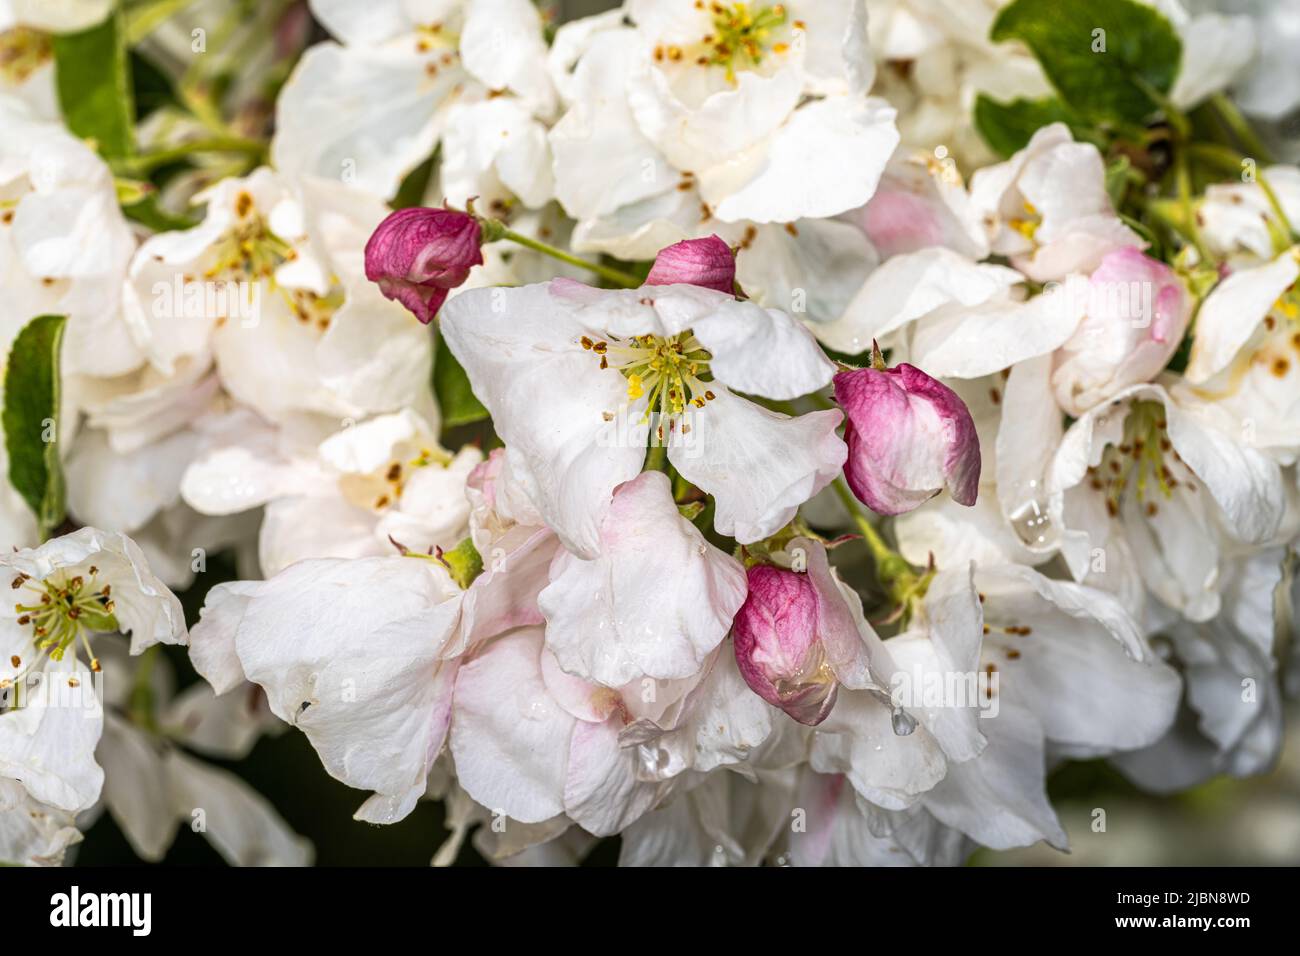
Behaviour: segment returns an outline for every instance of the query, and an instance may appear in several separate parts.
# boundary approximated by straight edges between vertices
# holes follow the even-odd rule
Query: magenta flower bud
[[[735,258],[729,246],[715,234],[704,238],[682,241],[660,250],[644,284],[652,285],[690,284],[734,295],[735,284]]]
[[[365,247],[365,269],[367,278],[376,283],[384,296],[400,302],[424,324],[430,323],[452,289],[463,284],[473,266],[482,264],[480,225],[474,217],[464,212],[438,208],[410,207],[393,212],[380,223]]]
[[[733,643],[739,671],[753,691],[800,723],[813,726],[825,719],[834,704],[837,687],[836,677],[828,665],[820,635],[821,601],[810,575],[768,565],[755,565],[748,570],[748,596],[733,621]]]
[[[875,512],[884,515],[898,515],[912,510],[947,487],[956,502],[972,506],[977,497],[981,460],[978,436],[968,408],[954,392],[912,365],[905,363],[891,369],[864,368],[837,374],[834,378],[834,393],[846,416],[845,440],[849,450],[844,473],[852,492]]]

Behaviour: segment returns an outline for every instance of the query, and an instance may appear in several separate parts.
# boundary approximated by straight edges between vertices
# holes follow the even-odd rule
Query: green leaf
[[[1090,120],[1141,123],[1160,108],[1177,76],[1181,57],[1181,40],[1168,20],[1154,9],[1131,0],[1089,0],[1085,3],[1056,0],[1015,0],[997,16],[990,34],[994,41],[1020,40],[1030,48],[1066,104]]]
[[[9,461],[10,482],[36,514],[42,541],[63,523],[65,515],[64,481],[59,454],[60,354],[66,316],[46,315],[31,320],[16,337],[11,348],[5,373],[2,421]]]
[[[142,196],[138,201],[127,203],[119,197],[124,215],[129,219],[145,226],[156,232],[173,231],[188,229],[198,224],[198,220],[174,214],[162,207],[158,200],[158,196],[156,192]]]
[[[399,209],[417,206],[422,204],[439,153],[435,149],[435,154],[416,166],[403,180],[392,202],[393,209]]]
[[[118,158],[130,155],[134,148],[134,110],[131,77],[121,13],[117,11],[99,25],[79,33],[59,35],[53,38],[58,96],[66,125],[75,135],[94,141],[99,152],[106,158]]]
[[[434,389],[441,410],[443,427],[450,428],[474,423],[489,417],[489,412],[473,393],[467,375],[448,347],[439,339],[434,358]]]
[[[1020,98],[1008,103],[1001,103],[980,92],[976,99],[973,116],[975,126],[990,148],[1005,159],[1023,148],[1038,129],[1056,122],[1065,122],[1075,129],[1081,126],[1080,118],[1057,97],[1050,96],[1035,100]],[[1076,133],[1076,138],[1085,138]]]
[[[1127,156],[1122,155],[1106,166],[1105,177],[1105,188],[1113,206],[1117,209],[1121,208],[1134,173],[1131,162]]]

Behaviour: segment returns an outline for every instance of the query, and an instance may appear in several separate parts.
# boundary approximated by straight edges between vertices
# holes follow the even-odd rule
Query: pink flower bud
[[[801,723],[814,726],[826,718],[834,704],[838,683],[826,660],[825,648],[820,638],[820,599],[810,575],[767,565],[755,565],[748,570],[748,595],[733,622],[734,649],[740,673],[754,692]]]
[[[973,505],[977,495],[981,461],[978,437],[971,415],[962,400],[949,388],[905,362],[892,369],[865,368],[837,374],[834,379],[835,396],[846,416],[845,439],[849,450],[844,474],[853,493],[874,511],[884,516],[909,512],[947,487],[958,504]]]
[[[472,266],[483,264],[480,225],[474,217],[462,212],[438,208],[413,207],[395,211],[381,222],[365,247],[365,269],[367,278],[377,283],[384,296],[400,302],[423,323],[428,324],[446,299],[448,291],[464,283]]]
[[[1147,382],[1161,372],[1180,345],[1192,313],[1193,302],[1178,276],[1165,264],[1127,247],[1106,254],[1089,279],[1087,313],[1072,337],[1056,353],[1052,384],[1059,405],[1071,415],[1079,416],[1131,385]]]
[[[735,282],[735,259],[729,246],[717,234],[705,238],[681,241],[665,248],[659,252],[644,284],[650,285],[689,284],[733,294]]]

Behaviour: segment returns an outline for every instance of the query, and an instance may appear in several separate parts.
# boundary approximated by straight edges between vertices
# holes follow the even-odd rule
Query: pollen
[[[647,400],[646,416],[655,413],[669,421],[669,429],[674,426],[673,419],[689,407],[702,408],[717,397],[708,386],[711,379],[709,368],[711,357],[690,331],[667,337],[648,335],[594,342],[584,336],[580,341],[584,349],[599,354],[601,369],[612,368],[622,373],[627,380],[627,401]]]

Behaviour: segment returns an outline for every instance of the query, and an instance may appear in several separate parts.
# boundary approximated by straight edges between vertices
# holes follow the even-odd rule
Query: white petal
[[[611,688],[645,676],[658,679],[686,678],[698,672],[705,658],[723,639],[746,594],[744,574],[739,564],[707,542],[699,530],[678,513],[666,474],[648,471],[618,488],[601,528],[600,556],[588,561],[565,552],[558,555],[551,569],[551,583],[537,598],[547,620],[546,643],[566,671]]]
[[[968,309],[948,308],[916,328],[910,361],[934,377],[975,378],[1011,367],[1017,363],[1054,350],[1070,338],[1084,315],[1088,280],[1081,275],[1070,275],[1060,286],[1022,303],[1008,300],[995,300]]]
[[[314,852],[310,842],[294,833],[267,800],[234,774],[202,763],[173,750],[167,756],[167,772],[172,792],[172,810],[180,819],[194,822],[196,810],[203,810],[204,835],[231,866],[307,866],[312,862]]]
[[[547,49],[543,38],[542,23],[537,8],[528,0],[474,0],[468,7],[458,46],[460,57],[466,69],[491,90],[509,90],[521,96],[534,98],[540,111],[549,112],[555,99],[546,70]]]
[[[263,582],[248,581],[220,582],[208,591],[199,621],[190,633],[190,659],[197,672],[211,684],[216,693],[223,694],[243,684],[247,680],[237,652],[236,638],[250,600],[260,592]]]
[[[62,865],[67,848],[81,841],[82,835],[77,829],[72,815],[34,801],[18,781],[0,778],[0,858],[17,865],[38,866]]]
[[[815,412],[792,418],[768,410],[719,388],[713,401],[689,417],[690,432],[668,448],[669,459],[684,477],[715,497],[717,508],[713,525],[722,534],[734,537],[744,545],[774,534],[790,520],[801,505],[828,484],[838,474],[847,456],[847,448],[835,433],[843,415],[837,410]]]
[[[782,311],[762,308],[750,302],[722,300],[713,311],[693,321],[692,326],[697,338],[711,354],[710,369],[717,379],[736,391],[782,400],[800,397],[828,385],[836,368],[823,353],[808,330]]]
[[[939,246],[889,258],[869,276],[839,319],[813,327],[815,335],[830,348],[855,355],[871,348],[872,339],[882,339],[889,333],[948,305],[977,306],[999,297],[1023,278],[1013,270],[997,266],[978,264],[954,251]]]
[[[149,862],[160,862],[173,841],[178,821],[173,812],[162,755],[153,739],[111,712],[107,717],[97,756],[105,768],[104,800],[113,818],[138,856]]]
[[[574,726],[568,753],[568,767],[564,790],[564,809],[574,822],[596,836],[609,836],[621,831],[653,806],[658,798],[658,785],[639,781],[635,773],[634,751],[619,748],[619,718],[612,717],[599,725],[578,720]]]
[[[1283,254],[1268,264],[1235,272],[1219,283],[1204,300],[1196,316],[1192,351],[1186,372],[1187,379],[1194,384],[1202,384],[1229,365],[1240,349],[1247,343],[1279,297],[1300,277],[1300,260],[1294,254]]]
[[[1182,63],[1197,64],[1195,69],[1180,69],[1175,84],[1169,95],[1172,102],[1181,109],[1190,109],[1211,95],[1226,88],[1251,61],[1255,53],[1254,29],[1250,18],[1245,16],[1226,16],[1216,13],[1207,13],[1193,18],[1180,29],[1182,45]]]
[[[765,144],[752,148],[747,156],[701,174],[701,192],[723,221],[783,222],[832,216],[864,204],[872,196],[890,155],[899,142],[894,109],[878,99],[859,100],[855,97],[832,97],[802,106]],[[855,157],[847,167],[842,160],[845,156]]]
[[[567,212],[577,218],[608,215],[621,207],[672,188],[678,178],[654,146],[640,131],[627,104],[625,92],[628,59],[633,56],[638,39],[632,30],[619,30],[602,33],[580,61],[572,76],[569,94],[576,102],[551,130],[550,141],[554,159],[556,197]]]
[[[840,317],[871,271],[878,263],[878,257],[859,228],[836,220],[802,219],[793,224],[793,234],[784,227],[770,225],[758,228],[752,240],[736,257],[737,282],[753,300],[762,305],[804,316],[813,323],[828,323]]]
[[[1044,791],[1045,770],[1042,731],[1032,713],[1003,703],[999,717],[985,721],[989,746],[975,759],[950,766],[946,776],[924,799],[925,807],[943,823],[959,829],[983,845],[996,849],[1026,846],[1042,840],[1064,850],[1068,840]]]
[[[348,181],[384,199],[393,197],[403,177],[432,152],[438,131],[438,109],[465,75],[458,65],[439,69],[434,78],[425,72],[428,59],[416,52],[413,36],[385,48],[343,47],[328,42],[309,48],[282,89],[277,102],[277,124],[271,147],[274,166],[290,176],[307,174]]]
[[[917,726],[911,734],[900,737],[893,729],[890,706],[869,692],[841,690],[831,714],[813,732],[809,757],[810,767],[820,773],[844,773],[861,796],[885,809],[902,809],[915,803],[921,794],[933,787],[944,777],[946,762],[941,748],[924,726]]]
[[[20,780],[34,800],[74,813],[89,808],[99,797],[104,775],[94,756],[102,731],[104,719],[103,708],[95,695],[93,674],[69,656],[63,662],[49,662],[39,689],[28,686],[29,704],[0,715],[0,775]],[[73,689],[67,682],[72,674],[80,683]]]
[[[450,745],[461,785],[480,805],[522,823],[539,823],[563,812],[570,739],[576,722],[548,693],[541,673],[542,629],[524,628],[502,637],[461,667],[456,686]]]
[[[516,289],[471,290],[450,300],[442,312],[441,327],[447,342],[467,372],[475,393],[492,413],[495,427],[505,443],[534,504],[570,549],[589,558],[597,552],[598,528],[615,486],[639,473],[645,450],[612,433],[604,414],[613,415],[627,403],[627,381],[614,369],[600,369],[597,357],[577,343],[584,332],[577,305],[551,294],[546,284]]]
[[[244,611],[236,639],[237,650],[247,678],[263,686],[275,715],[304,730],[328,772],[349,785],[395,797],[422,786],[445,737],[456,665],[438,659],[458,611],[457,589],[440,567],[414,558],[300,561],[263,584]]]

